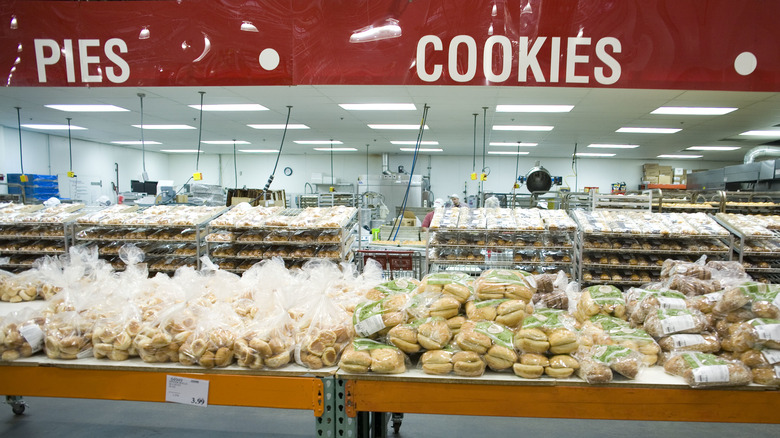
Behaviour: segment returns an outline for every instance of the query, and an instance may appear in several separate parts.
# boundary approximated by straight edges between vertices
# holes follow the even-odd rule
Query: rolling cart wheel
[[[26,406],[23,404],[16,404],[12,405],[12,412],[16,415],[22,415],[25,411]]]
[[[399,434],[403,418],[403,414],[401,413],[393,413],[392,416],[392,424],[393,430],[395,435]]]

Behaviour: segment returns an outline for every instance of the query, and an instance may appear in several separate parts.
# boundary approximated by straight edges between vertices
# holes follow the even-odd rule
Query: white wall
[[[115,180],[114,162],[119,165],[119,181],[120,191],[130,191],[130,179],[140,179],[142,170],[142,152],[139,150],[73,139],[72,144],[73,168],[78,180],[89,190],[89,198],[105,195],[114,200],[111,183]],[[68,179],[69,161],[68,141],[67,137],[27,131],[22,130],[24,170],[28,174],[58,174],[61,196],[69,198],[72,194],[71,185],[73,181]],[[0,126],[0,174],[20,173],[18,129]],[[163,179],[168,174],[168,154],[146,152],[146,167],[150,180]],[[0,189],[4,194],[7,188],[0,185]],[[100,182],[101,186],[90,184]]]

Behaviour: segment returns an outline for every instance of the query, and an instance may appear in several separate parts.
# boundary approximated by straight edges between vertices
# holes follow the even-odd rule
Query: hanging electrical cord
[[[575,187],[574,191],[575,193],[578,189],[578,185],[577,166],[578,165],[577,158],[577,142],[575,142],[574,148],[574,152],[572,156],[572,170],[574,174],[575,178]]]
[[[200,109],[198,135],[198,141],[196,157],[196,173],[199,169],[199,160],[200,154],[202,133],[203,111],[203,103],[204,99],[205,91],[199,91],[200,97]]]
[[[512,208],[515,208],[516,195],[516,191],[519,187],[518,183],[519,175],[519,164],[520,148],[519,144],[522,142],[518,141],[518,144],[516,157],[516,161],[515,178],[513,182],[512,193]]]
[[[233,142],[233,150],[234,166],[234,170],[235,184],[234,186],[237,190],[238,186],[237,177],[238,177],[237,166],[236,145],[236,140],[234,137]]]
[[[426,103],[424,106],[423,113],[416,143],[415,148],[411,170],[409,176],[409,182],[408,182],[404,198],[400,215],[393,227],[391,231],[392,240],[395,241],[400,228],[401,218],[404,217],[406,207],[411,184],[413,177],[419,150],[421,145],[425,126],[427,118],[427,114],[430,107]]]
[[[368,153],[369,148],[369,144],[366,144],[366,179],[365,184],[366,182],[366,188],[365,192],[371,191],[370,190],[370,185],[368,180],[369,174],[369,151]]]
[[[473,113],[474,118],[473,135],[473,154],[472,173],[473,175],[476,171],[476,152],[477,130],[477,119],[478,113]]]
[[[21,121],[20,117],[20,113],[21,107],[15,107],[17,114],[18,127],[19,139],[20,164],[21,174],[22,175],[24,175],[23,161],[22,140]]]
[[[145,182],[148,177],[145,164],[145,145],[144,130],[145,132],[144,123],[144,113],[143,100],[146,94],[142,93],[136,93],[140,100],[140,117],[142,154],[142,178]]]
[[[262,192],[267,192],[269,189],[274,177],[282,151],[286,134],[288,128],[291,112],[292,106],[288,105],[287,107],[288,111],[286,120],[280,145],[277,155],[273,170]],[[253,202],[259,199],[259,195],[254,201]]]
[[[72,118],[66,118],[68,125],[68,134],[69,156],[69,172],[68,176],[71,177],[73,176],[73,172],[72,151],[72,147],[71,126],[71,122]]]
[[[335,177],[333,167],[333,139],[330,139],[330,152],[331,182],[330,192],[334,192],[335,190],[334,179]]]

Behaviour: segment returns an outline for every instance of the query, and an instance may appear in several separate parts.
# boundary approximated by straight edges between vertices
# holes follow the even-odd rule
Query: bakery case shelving
[[[565,271],[570,276],[574,275],[573,247],[576,225],[562,210],[541,210],[516,208],[472,209],[464,208],[440,208],[435,211],[426,250],[428,272],[455,270],[477,275],[484,270],[494,268],[519,269],[534,273]]]
[[[705,254],[708,260],[730,260],[733,240],[729,232],[718,224],[713,218],[702,213],[665,213],[598,211],[594,212],[574,211],[572,215],[578,223],[579,232],[576,241],[576,267],[577,277],[583,286],[598,284],[610,284],[618,286],[636,286],[659,279],[663,261],[669,258],[695,261]]]
[[[208,222],[223,212],[225,207],[190,206],[178,205],[160,205],[141,210],[116,205],[79,218],[73,227],[73,242],[78,245],[97,246],[99,258],[106,260],[116,269],[123,269],[126,264],[123,260],[123,248],[127,244],[132,244],[142,251],[150,272],[159,272],[170,273],[183,266],[200,268],[200,257],[206,254],[205,240]]]
[[[41,205],[29,205],[10,203],[0,204],[0,269],[15,271],[30,269],[36,259],[46,256],[56,256],[66,253],[72,243],[70,229],[76,219],[82,214],[83,204],[60,204],[55,206],[45,207]]]
[[[357,226],[357,208],[344,206],[324,207],[312,207],[303,209],[271,207],[251,207],[242,205],[234,208],[209,224],[209,233],[206,237],[208,252],[214,262],[222,269],[234,272],[243,272],[261,260],[279,257],[283,259],[288,268],[299,267],[311,260],[352,261],[354,257],[352,247],[356,240],[354,231]]]
[[[733,234],[732,248],[734,253],[734,258],[742,264],[746,272],[756,280],[775,283],[780,282],[780,216],[772,215],[748,215],[728,213],[718,213],[715,217],[717,221]]]

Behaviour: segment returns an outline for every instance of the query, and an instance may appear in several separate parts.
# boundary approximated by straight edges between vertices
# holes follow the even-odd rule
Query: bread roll
[[[371,371],[375,373],[384,374],[398,374],[406,371],[404,356],[402,352],[395,348],[390,347],[386,348],[377,348],[370,351],[371,361]]]
[[[456,375],[467,377],[478,377],[484,374],[485,366],[485,362],[481,359],[480,355],[472,351],[461,351],[452,355],[453,370]]]
[[[420,346],[428,350],[437,350],[442,348],[448,344],[452,338],[452,333],[446,321],[434,318],[429,321],[420,325],[417,330],[417,340]]]
[[[452,352],[441,350],[431,350],[424,353],[421,358],[422,368],[426,374],[439,375],[443,375],[447,374],[453,370],[452,358],[453,354]]]
[[[541,377],[545,370],[544,366],[540,365],[525,364],[519,363],[515,363],[513,366],[513,372],[518,376],[523,378],[532,379],[536,379]]]
[[[492,370],[497,371],[508,369],[517,361],[517,355],[513,350],[503,346],[497,345],[493,345],[487,352],[484,357],[487,364]]]

